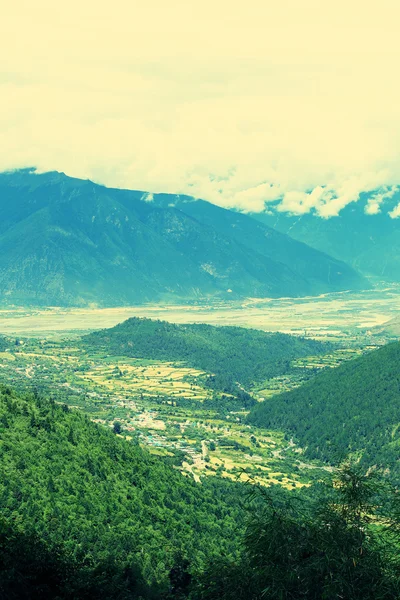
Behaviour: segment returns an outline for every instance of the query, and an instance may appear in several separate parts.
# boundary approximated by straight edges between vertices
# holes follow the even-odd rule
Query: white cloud
[[[398,0],[383,0],[379,3],[305,0],[284,0],[279,3],[259,0],[237,3],[219,0],[197,2],[152,0],[146,3],[116,0],[112,4],[92,0],[63,2],[16,0],[9,2],[0,24],[0,119],[0,169],[36,165],[42,170],[55,169],[113,186],[194,195],[222,205],[249,211],[262,211],[265,202],[281,199],[280,209],[300,214],[312,209],[325,218],[335,215],[349,202],[356,202],[362,192],[400,184],[400,85],[396,76],[400,55],[397,29],[400,13]],[[375,196],[367,211],[379,210],[385,199]]]
[[[390,212],[389,213],[390,217],[394,219],[400,217],[400,204],[399,204]]]
[[[388,199],[391,199],[399,189],[398,186],[393,186],[388,189],[387,187],[383,190],[372,195],[368,200],[365,210],[366,214],[373,215],[380,213],[382,204]],[[391,214],[396,211],[392,211]]]

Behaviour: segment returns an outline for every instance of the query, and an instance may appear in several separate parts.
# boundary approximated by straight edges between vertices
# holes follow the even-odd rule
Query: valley
[[[0,600],[400,600],[400,88],[397,81],[399,2],[160,2],[35,2],[5,2],[2,18],[0,221]]]
[[[67,334],[77,334],[92,330],[111,327],[133,316],[164,320],[174,323],[207,323],[213,325],[234,325],[270,331],[278,331],[324,339],[328,338],[339,341],[346,339],[346,343],[357,342],[361,336],[368,337],[375,327],[382,328],[383,324],[398,316],[400,312],[400,284],[395,283],[377,282],[372,289],[358,292],[339,292],[300,298],[263,299],[251,298],[242,301],[181,304],[151,304],[112,308],[99,308],[93,305],[85,308],[66,308],[62,307],[30,308],[15,306],[0,307],[0,333],[7,335],[14,335],[43,338],[55,338]]]
[[[204,370],[188,366],[184,361],[158,360],[113,355],[99,348],[82,348],[79,336],[98,327],[112,325],[130,315],[165,318],[176,323],[201,321],[221,325],[233,324],[272,329],[272,320],[276,329],[330,342],[334,345],[322,354],[299,357],[292,360],[289,371],[246,386],[254,402],[266,401],[278,394],[295,389],[324,369],[334,368],[387,342],[378,327],[377,334],[373,328],[394,316],[398,308],[398,290],[396,286],[355,294],[334,294],[314,299],[250,300],[243,304],[179,307],[154,306],[116,309],[10,309],[1,311],[0,330],[7,338],[8,347],[0,355],[0,380],[20,389],[31,388],[49,393],[58,401],[88,413],[93,421],[114,429],[128,440],[136,439],[153,454],[166,457],[178,457],[181,472],[197,481],[213,476],[268,485],[278,484],[289,489],[301,488],[320,478],[330,468],[317,461],[304,460],[301,449],[287,440],[282,431],[272,431],[246,422],[247,410],[236,406],[229,408],[233,394],[210,388],[207,384],[207,374]]]
[[[73,345],[73,341],[52,342],[25,340],[21,346],[8,349],[0,355],[0,381],[22,390],[29,389],[46,392],[59,402],[87,413],[93,421],[115,430],[129,441],[133,438],[153,454],[166,457],[175,455],[179,457],[182,472],[199,481],[205,476],[219,476],[235,480],[248,481],[265,485],[278,484],[291,489],[307,485],[324,471],[313,469],[319,463],[299,468],[301,450],[288,443],[281,432],[273,432],[245,424],[244,419],[248,411],[238,410],[231,411],[226,406],[230,396],[210,389],[204,385],[205,373],[176,363],[106,356],[84,352]],[[254,397],[266,396],[296,386],[309,372],[304,373],[309,365],[306,361],[288,376],[265,382],[254,391]]]
[[[350,457],[369,467],[375,457],[376,436],[387,439],[376,459],[396,482],[396,372],[396,354],[380,365],[380,347],[397,338],[392,324],[398,315],[399,286],[382,284],[366,292],[329,294],[314,298],[247,300],[241,302],[108,308],[4,308],[0,313],[0,460],[8,475],[0,487],[7,518],[33,519],[29,529],[49,538],[68,552],[65,538],[78,557],[73,568],[83,569],[85,556],[95,556],[83,576],[73,575],[73,587],[84,581],[96,581],[98,565],[117,556],[118,588],[124,587],[125,573],[138,565],[144,598],[175,598],[165,591],[176,564],[194,575],[197,587],[209,565],[222,554],[240,562],[242,536],[258,505],[292,508],[311,507],[315,497],[321,502],[324,488],[335,494],[334,483],[341,474],[343,457]],[[373,378],[377,393],[371,402],[388,397],[383,423],[369,416],[371,409],[361,406],[360,414],[350,415],[345,431],[339,409],[343,398],[352,397],[352,406],[369,396],[361,385]],[[314,401],[321,412],[326,406],[329,416],[306,418]],[[98,583],[101,595],[113,581],[108,575]],[[371,426],[371,445],[357,435]],[[348,387],[342,393],[340,374],[346,368]],[[315,387],[315,400],[310,403],[306,391]],[[381,389],[375,373],[384,373]],[[44,514],[50,515],[51,533],[48,528]],[[274,521],[268,531],[280,531]],[[26,499],[21,506],[20,489]],[[330,408],[330,397],[337,396]]]

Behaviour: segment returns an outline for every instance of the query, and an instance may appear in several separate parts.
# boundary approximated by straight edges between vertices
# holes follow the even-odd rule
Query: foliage
[[[107,598],[119,600],[137,599],[192,600],[332,600],[395,600],[399,597],[400,565],[398,549],[400,544],[400,501],[388,484],[379,482],[373,471],[366,475],[361,469],[345,464],[338,472],[330,485],[316,484],[310,490],[289,494],[278,487],[269,490],[250,486],[247,525],[243,526],[244,511],[241,501],[245,486],[207,477],[200,485],[185,477],[160,457],[153,458],[139,447],[94,424],[83,414],[38,396],[17,394],[5,386],[0,391],[0,465],[3,475],[0,485],[0,598],[79,600]]]
[[[243,556],[239,562],[224,560],[210,566],[200,578],[200,582],[191,598],[198,600],[296,600],[331,600],[335,599],[358,600],[397,600],[400,596],[400,563],[398,550],[400,541],[400,535],[393,536],[392,531],[399,523],[394,513],[385,513],[381,505],[383,500],[388,498],[388,488],[373,485],[371,479],[349,465],[345,465],[329,489],[321,491],[317,500],[305,502],[284,500],[261,490],[257,493],[261,500],[250,517],[247,528]]]
[[[376,465],[389,471],[394,481],[400,482],[400,465],[398,459],[400,447],[399,410],[400,390],[400,343],[394,343],[345,364],[334,370],[324,372],[294,391],[276,396],[254,408],[249,417],[249,422],[268,428],[286,430],[295,436],[302,446],[306,448],[306,455],[333,462],[339,462],[350,453],[362,456],[361,461],[364,466]]]
[[[209,378],[208,385],[231,393],[235,382],[246,385],[282,374],[289,370],[291,361],[295,358],[326,352],[331,346],[316,341],[277,333],[271,333],[239,327],[219,327],[203,324],[180,325],[142,318],[132,318],[113,328],[95,332],[83,338],[83,344],[92,350],[101,348],[109,354],[168,361],[185,361],[189,366],[214,374]]]
[[[207,477],[201,486],[196,483],[159,458],[154,458],[138,446],[119,438],[112,432],[93,423],[83,414],[40,397],[17,394],[4,386],[0,392],[0,468],[3,475],[0,482],[0,506],[3,517],[9,525],[45,539],[49,551],[60,551],[93,574],[101,572],[104,565],[108,565],[118,581],[124,579],[121,574],[139,570],[147,583],[165,590],[168,586],[168,573],[174,565],[175,555],[178,551],[191,562],[192,568],[199,568],[214,555],[225,554],[232,557],[237,553],[241,519],[240,502],[240,484]]]
[[[130,600],[143,597],[156,599],[158,594],[145,584],[139,571],[132,565],[122,566],[110,557],[96,564],[89,558],[79,561],[73,555],[60,545],[50,544],[33,532],[26,531],[21,524],[11,520],[0,519],[0,598],[6,600],[100,600],[104,598],[118,598],[118,600]]]

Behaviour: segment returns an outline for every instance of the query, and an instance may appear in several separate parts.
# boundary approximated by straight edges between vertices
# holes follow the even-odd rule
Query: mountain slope
[[[91,182],[70,178],[60,173],[37,174],[31,170],[0,174],[0,208],[2,215],[0,226],[0,292],[3,302],[66,305],[84,305],[91,302],[103,305],[118,305],[160,300],[255,296],[262,297],[297,296],[351,288],[356,289],[367,286],[366,282],[348,266],[279,234],[248,217],[241,216],[242,229],[237,231],[230,221],[232,213],[202,202],[210,214],[209,218],[181,210],[179,206],[172,206],[175,196],[160,195],[151,202],[144,201],[145,193],[125,190],[109,189]],[[212,222],[217,211],[219,217]]]
[[[373,332],[378,335],[384,335],[391,338],[400,338],[400,316],[397,316],[381,325],[374,327]]]
[[[400,192],[383,203],[380,213],[367,215],[365,211],[371,196],[366,194],[362,196],[358,202],[349,204],[340,212],[339,216],[326,219],[320,218],[314,214],[294,215],[273,211],[252,216],[280,232],[287,233],[292,237],[347,263],[360,272],[387,280],[400,281],[400,218],[391,218],[389,214],[400,202]]]
[[[218,327],[202,324],[179,325],[147,319],[132,318],[115,327],[92,333],[82,339],[84,344],[96,348],[101,348],[109,354],[168,361],[184,361],[191,367],[204,370],[226,380],[246,385],[279,375],[289,370],[291,361],[297,357],[321,354],[328,350],[329,345],[309,339],[305,339],[279,333],[271,333],[238,327]]]
[[[249,417],[249,422],[268,428],[281,428],[294,435],[306,449],[306,455],[332,461],[339,461],[351,452],[362,456],[362,462],[366,465],[378,465],[389,470],[395,481],[400,482],[400,466],[398,458],[400,450],[400,343],[394,343],[347,363],[334,370],[324,372],[294,391],[276,396],[254,408]]]
[[[180,210],[191,216],[206,226],[214,226],[225,235],[233,238],[239,243],[244,243],[255,252],[269,259],[277,257],[283,262],[290,265],[292,269],[307,281],[309,285],[310,295],[324,282],[333,291],[343,290],[343,282],[347,275],[347,267],[326,254],[323,258],[320,252],[316,253],[314,249],[304,243],[299,243],[287,235],[283,236],[276,229],[268,228],[259,222],[257,227],[253,218],[246,215],[224,209],[204,201],[181,201],[178,205]]]
[[[7,388],[0,387],[0,469],[3,474],[0,483],[0,507],[2,518],[13,528],[39,535],[51,549],[61,550],[84,569],[90,579],[104,577],[106,583],[134,584],[136,568],[147,582],[166,588],[168,571],[173,567],[178,556],[189,557],[197,567],[217,553],[234,556],[237,549],[241,526],[239,502],[241,485],[209,477],[200,485],[185,477],[170,464],[159,457],[153,457],[134,443],[120,439],[111,431],[92,423],[85,415],[42,398],[18,395]],[[110,597],[104,589],[101,596],[71,594],[68,598],[97,598]],[[110,596],[117,598],[139,598],[131,588],[131,594]],[[0,576],[0,594],[2,598],[2,582]],[[0,520],[0,537],[2,533],[2,524]]]

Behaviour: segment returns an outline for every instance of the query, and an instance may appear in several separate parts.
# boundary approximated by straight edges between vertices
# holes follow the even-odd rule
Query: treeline
[[[400,343],[394,343],[345,364],[334,370],[326,370],[296,390],[272,398],[254,408],[248,418],[251,423],[263,427],[283,430],[294,436],[305,450],[307,456],[337,463],[350,454],[359,457],[363,466],[376,465],[387,470],[396,484],[400,483],[400,465],[399,461],[400,443],[399,409],[400,403]]]
[[[301,338],[279,333],[271,333],[239,327],[219,327],[203,324],[178,325],[165,322],[139,318],[132,318],[113,328],[96,332],[84,337],[81,343],[93,350],[103,350],[106,354],[167,361],[183,361],[188,365],[215,375],[213,384],[227,392],[232,392],[232,382],[238,382],[245,386],[282,374],[290,370],[291,361],[296,358],[324,353],[330,349],[329,345],[309,339]]]

